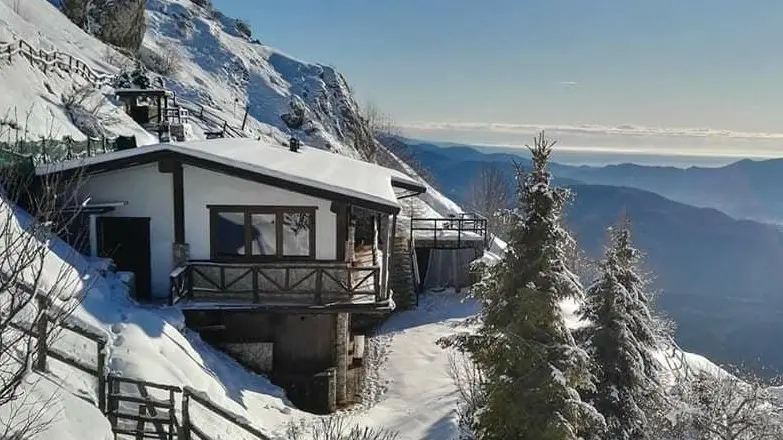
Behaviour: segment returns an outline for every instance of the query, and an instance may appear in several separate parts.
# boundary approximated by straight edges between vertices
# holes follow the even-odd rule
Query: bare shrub
[[[466,207],[488,218],[488,229],[490,233],[506,240],[508,229],[507,218],[504,214],[510,207],[514,201],[514,193],[510,179],[503,171],[499,164],[491,163],[486,163],[481,165],[476,176],[470,181],[466,198]]]
[[[103,61],[122,70],[128,69],[133,67],[134,63],[132,58],[123,53],[124,50],[113,48],[107,45],[102,55]]]
[[[71,90],[62,94],[61,99],[63,106],[71,121],[79,130],[87,136],[95,138],[107,137],[112,134],[104,127],[108,124],[117,122],[117,118],[113,111],[108,108],[106,101],[98,92],[95,88],[89,85],[79,86],[73,85]]]
[[[298,422],[293,422],[289,423],[286,429],[286,438],[289,440],[305,440],[306,437],[313,440],[396,440],[398,437],[398,433],[384,429],[372,428],[349,424],[345,418],[340,416],[332,416],[308,421],[303,419]]]
[[[182,56],[172,44],[163,44],[158,51],[153,50],[142,46],[139,51],[139,58],[142,64],[149,70],[164,76],[172,76],[177,74],[182,68]]]
[[[52,264],[51,240],[69,230],[80,212],[74,196],[82,178],[77,174],[67,177],[35,177],[29,158],[5,152],[0,169],[0,286],[0,406],[3,416],[0,422],[0,438],[8,438],[23,432],[26,436],[46,428],[53,415],[45,410],[49,405],[50,399],[35,400],[21,391],[34,366],[42,367],[38,354],[39,340],[51,343],[58,337],[61,328],[58,324],[68,317],[79,303],[78,288],[82,280],[66,263],[59,266]],[[45,328],[38,323],[50,321]]]
[[[658,431],[670,439],[693,438],[708,440],[759,440],[783,438],[783,410],[765,384],[756,377],[733,375],[717,372],[699,372],[691,380],[681,380],[673,387],[670,413],[660,425]]]
[[[476,363],[472,361],[466,353],[452,348],[448,353],[448,373],[457,388],[459,396],[459,401],[457,407],[457,413],[459,418],[460,432],[461,439],[470,439],[474,438],[473,433],[474,416],[478,410],[485,405],[485,395],[483,389],[485,382],[485,377]]]

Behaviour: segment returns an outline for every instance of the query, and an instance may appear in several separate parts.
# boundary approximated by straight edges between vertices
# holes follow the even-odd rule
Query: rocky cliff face
[[[126,49],[134,53],[139,50],[146,31],[145,10],[147,0],[62,0],[62,10],[75,24],[109,44]]]
[[[238,30],[238,20],[225,16],[207,3],[199,4],[186,0],[147,0],[147,31],[143,44],[144,49],[153,51],[174,47],[182,58],[182,67],[177,73],[166,78],[166,85],[176,91],[178,95],[214,108],[226,119],[241,125],[246,108],[249,116],[246,130],[263,132],[270,130],[269,126],[283,138],[295,136],[308,144],[349,155],[369,158],[368,145],[374,142],[345,78],[332,67],[298,60],[267,46]]]

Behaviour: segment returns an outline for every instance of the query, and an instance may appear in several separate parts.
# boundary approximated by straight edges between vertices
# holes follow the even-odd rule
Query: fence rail
[[[380,270],[379,266],[363,267],[352,267],[346,264],[304,262],[300,263],[223,263],[208,261],[191,261],[173,270],[170,276],[170,304],[175,304],[183,300],[216,302],[227,301],[241,301],[255,304],[289,302],[322,305],[329,301],[350,301],[356,294],[372,295],[376,302],[385,301],[387,295],[380,289]]]
[[[6,58],[13,62],[14,55],[19,55],[25,57],[32,63],[38,65],[45,74],[51,68],[56,68],[70,73],[74,73],[80,76],[96,87],[101,87],[112,84],[114,75],[96,71],[82,60],[69,54],[55,50],[50,51],[46,51],[42,49],[37,49],[24,40],[19,40],[15,42],[0,42],[0,58]]]
[[[183,392],[182,411],[183,415],[182,428],[184,440],[218,440],[205,432],[204,428],[200,427],[192,418],[190,409],[191,401],[196,403],[225,420],[230,422],[237,427],[260,440],[270,440],[269,437],[251,425],[246,419],[223,408],[215,404],[201,393],[189,387],[185,387]]]

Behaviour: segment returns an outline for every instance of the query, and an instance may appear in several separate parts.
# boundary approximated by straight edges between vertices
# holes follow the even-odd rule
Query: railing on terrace
[[[209,261],[191,261],[173,270],[170,276],[170,305],[183,301],[206,302],[244,302],[254,304],[279,305],[313,305],[320,306],[330,303],[348,303],[355,302],[378,303],[388,300],[388,294],[380,290],[380,267],[353,267],[343,263],[293,262],[258,263],[225,263]]]
[[[485,247],[488,242],[488,219],[476,213],[461,213],[461,214],[443,218],[411,218],[411,237],[421,241],[432,240],[432,247],[458,248],[474,243],[479,239]]]
[[[88,138],[83,141],[76,141],[69,137],[65,137],[61,140],[52,139],[36,141],[0,142],[0,149],[4,155],[15,155],[27,157],[33,164],[52,163],[68,160],[85,158],[118,150],[117,138]]]

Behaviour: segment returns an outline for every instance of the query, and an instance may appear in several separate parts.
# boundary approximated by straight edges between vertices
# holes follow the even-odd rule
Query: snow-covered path
[[[362,414],[357,415],[357,421],[364,424],[383,427],[399,432],[401,440],[451,440],[456,432],[456,390],[448,373],[448,357],[443,349],[436,344],[437,339],[454,333],[461,322],[477,312],[477,304],[471,300],[464,300],[453,291],[429,292],[420,298],[419,308],[397,314],[384,324],[378,338],[386,358],[379,371],[379,382],[374,385],[387,388],[385,392],[377,397],[377,403]]]

